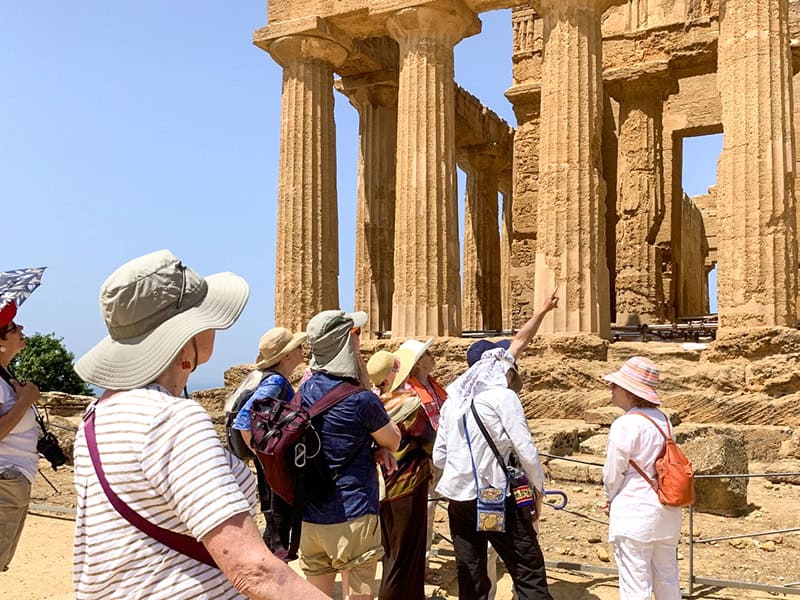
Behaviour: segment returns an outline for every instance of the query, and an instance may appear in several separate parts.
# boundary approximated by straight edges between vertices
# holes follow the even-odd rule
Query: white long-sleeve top
[[[474,399],[476,409],[484,425],[507,464],[510,453],[514,451],[532,486],[541,491],[544,483],[544,474],[537,450],[528,427],[526,418],[518,396],[510,388],[492,387],[477,394]],[[465,435],[463,420],[455,406],[445,402],[442,409],[433,456],[434,464],[444,471],[435,491],[449,500],[466,501],[477,498],[477,493],[471,458]],[[469,409],[467,413],[467,427],[480,486],[505,487],[506,476]]]
[[[603,470],[604,488],[610,504],[609,525],[609,541],[613,542],[618,537],[626,537],[642,542],[665,541],[677,542],[680,536],[681,518],[681,508],[664,506],[652,487],[628,462],[633,459],[657,486],[655,463],[665,445],[663,437],[652,423],[642,416],[636,415],[634,411],[642,412],[655,420],[664,432],[668,433],[666,417],[659,410],[652,408],[635,408],[615,420],[612,424],[609,432],[606,461]]]

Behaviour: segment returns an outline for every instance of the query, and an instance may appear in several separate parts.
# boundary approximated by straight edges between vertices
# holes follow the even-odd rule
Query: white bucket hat
[[[100,289],[100,307],[109,335],[76,362],[75,370],[83,380],[106,389],[125,390],[137,388],[152,382],[166,369],[186,343],[196,335],[206,330],[227,328],[235,322],[247,302],[249,290],[244,279],[232,273],[219,273],[204,278],[183,264],[169,250],[161,250],[130,261],[110,275]]]
[[[406,380],[410,374],[414,366],[433,343],[433,338],[430,338],[424,342],[414,339],[407,340],[400,345],[395,353],[395,357],[400,361],[400,368],[389,391],[392,392],[399,388]]]
[[[655,387],[659,379],[659,370],[653,361],[645,357],[635,356],[628,359],[619,370],[603,377],[604,380],[619,386],[638,397],[659,406],[661,402]]]

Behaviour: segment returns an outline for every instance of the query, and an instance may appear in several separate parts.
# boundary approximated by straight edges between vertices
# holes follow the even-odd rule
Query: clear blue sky
[[[110,272],[130,258],[167,247],[202,275],[229,270],[246,277],[251,287],[250,302],[236,326],[219,334],[213,359],[193,376],[192,387],[220,386],[226,367],[253,360],[260,335],[273,324],[274,259],[281,72],[269,56],[251,44],[252,32],[266,23],[266,4],[262,1],[163,0],[54,2],[13,0],[0,3],[0,141],[2,224],[0,270],[32,266],[48,266],[43,285],[22,308],[19,319],[29,332],[55,332],[78,357],[105,334],[97,303],[98,288]],[[503,94],[511,83],[511,31],[509,10],[483,15],[484,31],[456,47],[456,80],[513,125],[513,112]],[[344,309],[352,309],[357,136],[357,114],[344,97],[336,95],[340,226],[340,302]],[[691,193],[701,193],[716,178],[716,157],[704,150],[712,169],[701,172]],[[699,168],[698,161],[684,161]]]

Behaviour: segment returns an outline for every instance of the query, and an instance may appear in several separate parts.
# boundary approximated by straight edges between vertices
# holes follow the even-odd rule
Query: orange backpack
[[[691,463],[677,444],[672,438],[669,421],[667,417],[667,425],[668,433],[664,432],[658,424],[650,417],[642,413],[635,411],[631,414],[637,414],[649,420],[658,430],[665,439],[665,446],[655,463],[658,485],[632,460],[628,461],[633,467],[650,485],[657,494],[661,503],[667,506],[680,507],[689,506],[695,504],[694,475]]]

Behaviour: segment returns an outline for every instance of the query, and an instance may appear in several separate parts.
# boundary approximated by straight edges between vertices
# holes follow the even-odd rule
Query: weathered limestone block
[[[233,365],[224,372],[224,387],[231,390],[236,388],[244,380],[254,367],[254,364],[247,364],[243,365]]]
[[[792,70],[788,26],[788,0],[725,0],[721,3],[720,18],[718,83],[723,107],[724,144],[719,166],[718,189],[719,270],[718,283],[720,328],[731,329],[761,326],[795,326],[797,322],[797,248],[794,185],[794,158],[791,86]]]
[[[601,135],[603,118],[601,14],[601,2],[594,0],[541,0],[540,7],[543,18],[545,46],[541,90],[541,137],[539,173],[540,192],[537,215],[537,247],[534,304],[540,306],[556,286],[560,286],[561,306],[546,316],[540,329],[541,333],[593,333],[605,338],[609,337],[609,282],[606,255],[604,198],[605,186],[602,176]]]
[[[557,481],[566,481],[601,484],[603,479],[602,466],[585,464],[556,459],[551,459],[547,464],[547,471],[550,479]],[[580,460],[597,463],[601,462],[597,456],[591,455],[578,454],[568,457]]]
[[[785,426],[763,425],[757,425],[694,423],[684,423],[675,429],[676,442],[681,443],[693,439],[723,435],[731,437],[741,441],[745,445],[748,461],[773,461],[781,457],[781,452],[784,445],[791,437],[793,429]]]
[[[800,353],[800,331],[794,328],[782,327],[754,327],[748,330],[737,330],[726,332],[721,332],[717,339],[709,345],[708,349],[702,353],[701,361],[720,362],[728,360],[743,359],[754,360],[771,356],[777,354],[793,354]]]
[[[749,472],[746,450],[743,441],[727,435],[717,435],[708,437],[697,438],[683,443],[681,447],[693,465],[695,475],[736,474],[745,474]],[[717,479],[695,479],[696,500],[695,510],[703,512],[728,516],[738,516],[748,511],[747,496],[748,478],[721,478]]]
[[[605,457],[608,443],[608,434],[597,434],[580,443],[578,450],[580,454],[589,455],[600,457]]]
[[[192,392],[191,397],[196,401],[209,413],[223,411],[225,401],[228,395],[234,390],[226,387],[224,388],[215,388]]]
[[[788,483],[796,485],[800,485],[800,460],[796,459],[783,459],[772,463],[766,468],[765,473],[792,473],[797,474],[783,477],[766,477],[771,483]]]
[[[700,364],[693,362],[686,366],[679,363],[664,364],[659,382],[659,391],[663,397],[675,398],[684,390],[714,390],[722,392],[742,392],[745,388],[745,365],[733,364],[720,365],[704,363]]]
[[[584,422],[592,424],[596,424],[608,427],[619,417],[623,415],[624,411],[620,408],[615,406],[602,406],[589,409],[584,413]]]
[[[539,356],[558,356],[578,359],[606,361],[609,344],[607,340],[598,338],[597,336],[579,334],[577,335],[541,335],[534,339],[528,350],[529,354]]]
[[[621,342],[609,344],[608,359],[610,363],[621,363],[633,356],[643,356],[649,358],[658,364],[664,361],[678,360],[682,361],[699,361],[702,353],[692,350],[686,350],[679,344],[653,341],[645,343],[635,342]]]
[[[73,416],[65,417],[51,414],[49,420],[49,431],[55,436],[58,441],[59,445],[67,458],[67,465],[73,465],[74,444],[76,435],[82,419],[81,416]]]
[[[795,458],[800,459],[800,431],[794,431],[789,439],[784,441],[781,445],[779,453],[779,458]]]
[[[587,424],[580,421],[565,419],[532,419],[527,422],[539,451],[548,454],[563,456],[577,452],[581,442],[595,434],[600,428],[596,425]]]
[[[39,406],[47,409],[48,414],[66,417],[77,416],[83,415],[87,406],[96,399],[92,396],[74,395],[61,392],[54,392],[42,392]]]
[[[591,407],[603,405],[608,403],[608,389],[587,391],[579,388],[569,390],[561,390],[557,391],[544,389],[535,389],[531,391],[523,390],[520,396],[523,407],[527,415],[532,418],[564,418],[582,421],[586,410]]]
[[[751,392],[721,392],[712,388],[705,390],[692,390],[663,396],[665,404],[679,412],[683,421],[703,423],[717,422],[724,423],[739,423],[749,425],[771,425],[775,423],[786,425],[800,425],[800,415],[797,410],[797,404],[800,399],[800,394],[794,394],[777,398]]]
[[[757,392],[762,392],[770,396],[778,397],[800,391],[800,354],[790,354],[771,357],[749,363],[746,367],[746,389]]]

